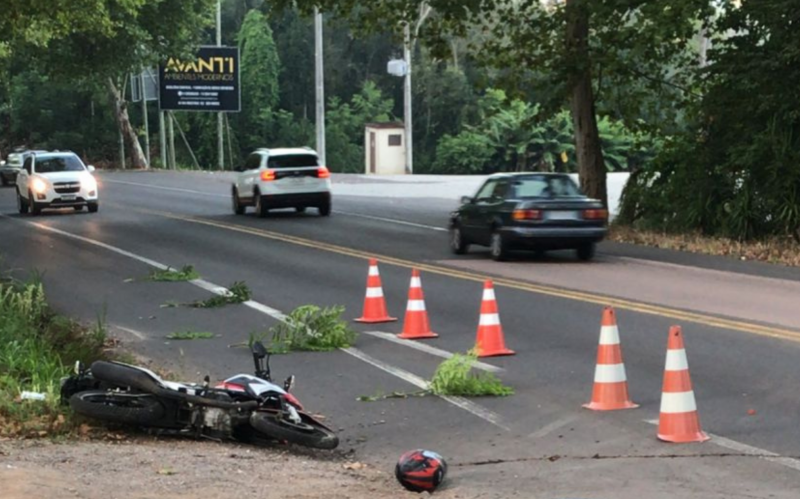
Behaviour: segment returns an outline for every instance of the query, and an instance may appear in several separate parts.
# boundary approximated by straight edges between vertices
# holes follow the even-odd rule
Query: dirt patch
[[[55,443],[43,441],[0,441],[0,498],[7,499],[186,499],[201,497],[205,499],[254,498],[270,498],[383,499],[421,496],[403,490],[394,479],[391,470],[382,470],[335,455],[313,456],[301,450],[275,448],[271,449],[206,442],[142,438],[118,443],[88,442]],[[443,498],[466,497],[449,488],[435,495]]]
[[[800,267],[800,246],[792,238],[773,238],[762,241],[742,242],[724,238],[715,238],[703,236],[699,234],[671,234],[638,230],[623,226],[613,226],[609,233],[608,239],[618,242],[718,256],[724,256],[741,260],[750,260],[795,267]]]

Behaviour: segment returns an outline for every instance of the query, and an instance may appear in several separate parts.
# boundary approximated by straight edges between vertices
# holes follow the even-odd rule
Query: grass
[[[192,265],[185,265],[179,270],[170,268],[163,270],[153,270],[145,280],[160,282],[184,282],[201,278],[199,274]]]
[[[228,288],[228,292],[224,295],[216,295],[208,299],[194,302],[188,305],[197,308],[217,308],[232,304],[238,304],[247,301],[251,298],[251,291],[244,282],[240,282],[236,281]]]
[[[513,389],[504,385],[500,380],[490,373],[473,373],[472,368],[477,359],[477,355],[473,350],[465,354],[456,354],[439,365],[430,383],[430,389],[435,395],[472,397],[481,396],[508,396],[514,393]]]
[[[87,328],[69,319],[53,313],[47,305],[42,285],[38,282],[24,283],[0,281],[0,436],[40,436],[62,434],[74,428],[73,420],[60,404],[60,378],[69,375],[76,360],[89,364],[98,359],[107,357],[105,328],[101,318],[94,327]],[[46,399],[42,401],[21,400],[20,395],[24,390],[45,394]]]
[[[339,306],[324,308],[312,305],[306,305],[298,308],[291,312],[284,321],[271,328],[268,334],[271,334],[271,349],[277,353],[284,353],[290,351],[329,351],[351,346],[357,338],[357,334],[341,317],[344,311],[344,307]],[[251,336],[251,345],[255,338]]]
[[[190,340],[207,339],[211,339],[217,336],[213,333],[207,332],[199,332],[187,330],[188,331],[182,331],[170,333],[166,338],[172,340]]]

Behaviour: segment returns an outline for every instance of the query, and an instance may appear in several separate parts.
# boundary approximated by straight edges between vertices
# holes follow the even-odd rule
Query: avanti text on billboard
[[[195,59],[188,61],[170,58],[159,66],[159,104],[161,110],[205,111],[214,112],[240,112],[241,106],[239,67],[239,50],[235,47],[202,46],[198,51]]]

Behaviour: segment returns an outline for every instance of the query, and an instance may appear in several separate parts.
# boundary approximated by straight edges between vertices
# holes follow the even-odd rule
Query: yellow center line
[[[728,319],[666,307],[579,291],[575,291],[461,270],[448,267],[417,262],[374,253],[244,225],[218,222],[200,217],[186,216],[168,212],[140,209],[134,211],[256,236],[346,256],[363,259],[375,258],[382,263],[460,279],[479,282],[491,279],[495,285],[528,292],[605,306],[611,306],[619,309],[683,321],[762,336],[787,340],[800,343],[800,332],[787,329]]]

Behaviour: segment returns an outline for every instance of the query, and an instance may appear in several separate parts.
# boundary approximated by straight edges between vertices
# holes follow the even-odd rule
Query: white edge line
[[[117,329],[132,335],[141,340],[147,340],[147,336],[144,334],[138,331],[118,325],[110,324],[109,326]]]
[[[385,363],[372,357],[358,349],[352,348],[341,348],[342,351],[388,373],[424,390],[428,390],[430,387],[428,382],[421,378],[413,374]],[[444,400],[470,413],[509,432],[510,428],[504,424],[502,417],[490,410],[461,397],[439,396]]]
[[[26,223],[44,230],[59,234],[65,237],[81,241],[133,259],[162,270],[170,269],[170,267],[152,260],[104,243],[37,223],[18,220],[1,214],[0,217],[7,218],[22,223]],[[425,380],[413,374],[380,361],[371,357],[357,349],[351,348],[341,350],[369,364],[423,389],[428,389],[429,385]],[[501,416],[481,406],[461,397],[439,396],[444,400],[470,413],[507,431],[511,430],[502,421]],[[244,303],[249,307],[283,321],[286,316],[280,312],[257,302],[251,300]],[[225,288],[201,279],[189,281],[189,283],[216,294],[227,294],[231,292]]]
[[[433,226],[400,220],[367,215],[344,211],[334,210],[335,213],[378,221],[387,222],[402,225],[436,231],[445,232],[449,231],[446,228]]]
[[[385,340],[408,347],[439,357],[447,359],[451,358],[454,354],[448,351],[434,347],[430,345],[410,340],[404,340],[391,333],[372,331],[365,331],[364,334]],[[496,373],[500,373],[505,371],[505,369],[478,361],[473,364],[476,368],[489,372]]]
[[[400,220],[373,216],[344,211],[334,210],[335,213],[378,221],[386,222],[434,231],[447,232],[447,228],[433,226]],[[103,178],[103,182],[105,182],[150,188],[192,194],[196,194],[213,197],[225,198],[229,198],[231,195],[226,195],[186,189],[131,182],[107,179]]]
[[[778,464],[795,470],[800,472],[800,460],[793,458],[781,456],[777,453],[732,440],[715,434],[707,433],[711,438],[710,443],[714,443],[719,446],[742,454],[756,456],[766,461]],[[659,420],[645,420],[645,422],[654,425],[659,425]]]

